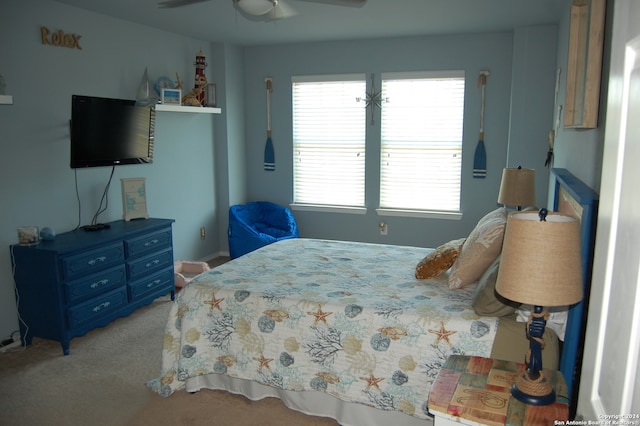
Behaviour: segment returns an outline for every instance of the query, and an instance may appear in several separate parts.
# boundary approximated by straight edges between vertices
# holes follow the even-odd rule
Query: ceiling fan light
[[[244,12],[250,15],[257,16],[263,15],[270,12],[276,5],[275,1],[271,0],[237,0],[237,7],[241,9]]]

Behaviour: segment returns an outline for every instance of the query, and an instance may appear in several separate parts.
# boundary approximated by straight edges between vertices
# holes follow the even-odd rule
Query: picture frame
[[[182,89],[178,89],[162,88],[161,100],[162,104],[181,105],[182,95]]]
[[[210,83],[208,83],[206,88],[205,101],[205,105],[208,107],[216,107],[217,105],[216,94],[216,84]]]
[[[129,221],[133,219],[145,219],[149,217],[147,210],[146,193],[146,178],[121,178],[122,189],[123,211],[123,218],[125,221]]]
[[[564,117],[564,128],[573,128],[590,129],[597,127],[598,117],[603,49],[604,30],[606,7],[606,0],[572,0],[568,57]]]

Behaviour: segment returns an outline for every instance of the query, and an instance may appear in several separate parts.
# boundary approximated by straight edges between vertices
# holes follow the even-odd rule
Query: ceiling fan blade
[[[300,1],[318,3],[330,5],[342,6],[351,7],[355,7],[359,8],[364,6],[368,0],[297,0]]]
[[[198,3],[209,1],[210,0],[166,0],[158,3],[158,7],[161,8],[173,8],[185,6]]]
[[[240,0],[233,0],[234,7],[242,16],[251,21],[264,22],[270,22],[291,17],[297,15],[296,10],[282,0],[265,0],[273,3],[273,8],[266,13],[262,14],[253,14],[246,11],[239,4]]]
[[[285,19],[297,15],[297,11],[291,6],[286,2],[282,0],[278,0],[277,4],[272,11],[268,13],[269,17],[269,20],[274,20]]]

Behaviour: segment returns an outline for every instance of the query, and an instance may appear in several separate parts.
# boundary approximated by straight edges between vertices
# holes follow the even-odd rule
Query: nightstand
[[[430,391],[428,408],[430,413],[434,415],[434,426],[462,425],[553,425],[555,420],[567,421],[569,416],[568,406],[569,402],[566,383],[560,371],[543,370],[552,383],[556,394],[556,403],[544,406],[534,406],[523,403],[511,397],[510,389],[518,374],[525,370],[525,365],[512,362],[472,356],[451,356],[446,361]]]

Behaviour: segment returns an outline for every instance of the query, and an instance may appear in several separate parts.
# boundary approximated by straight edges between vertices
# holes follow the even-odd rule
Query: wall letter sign
[[[41,38],[42,44],[56,46],[60,47],[75,48],[81,50],[83,50],[79,43],[81,36],[74,34],[66,34],[63,30],[59,30],[56,32],[51,32],[47,27],[41,26]]]

